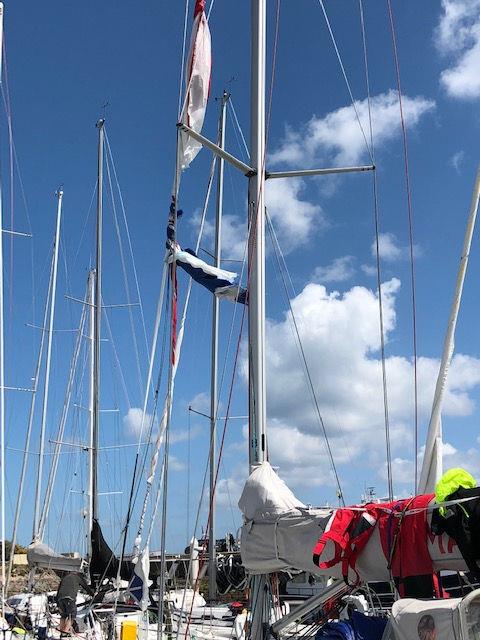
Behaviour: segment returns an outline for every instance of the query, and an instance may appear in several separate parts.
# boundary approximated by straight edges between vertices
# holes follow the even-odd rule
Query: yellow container
[[[122,622],[121,635],[121,640],[137,640],[137,622],[133,620],[126,620]]]

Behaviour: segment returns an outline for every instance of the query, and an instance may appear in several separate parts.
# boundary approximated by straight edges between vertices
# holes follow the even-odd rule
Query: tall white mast
[[[210,496],[209,557],[208,569],[209,579],[209,598],[214,601],[217,597],[216,572],[216,563],[215,492],[216,468],[216,434],[218,399],[217,378],[218,354],[219,299],[214,294],[212,305],[212,343],[211,376],[210,430],[211,435],[210,448]],[[223,208],[224,160],[221,156],[218,160],[216,213],[215,238],[214,263],[216,267],[221,268],[221,228]],[[225,148],[226,105],[230,96],[225,90],[222,95],[219,128],[219,144],[221,149]]]
[[[455,332],[471,245],[480,198],[480,166],[477,172],[467,224],[457,278],[455,291],[447,331],[445,338],[441,363],[437,379],[431,416],[428,429],[426,445],[418,489],[419,494],[434,491],[436,482],[442,474],[442,454],[441,413],[448,372],[453,354]]]
[[[53,336],[57,278],[59,246],[60,242],[60,234],[62,210],[63,191],[60,187],[56,192],[57,200],[57,207],[56,228],[53,261],[52,288],[50,307],[47,344],[46,367],[43,397],[39,452],[39,459],[38,463],[35,502],[33,538],[36,538],[39,533],[41,497],[44,454],[46,427],[49,393],[49,387],[51,364],[51,355]],[[42,330],[47,329],[43,326]]]
[[[3,279],[3,207],[1,183],[0,185],[0,452],[1,490],[1,561],[2,567],[1,571],[2,585],[2,617],[4,617],[6,576],[5,565],[5,544],[6,540],[5,533],[5,403],[4,354],[4,302]],[[3,34],[3,21],[4,7],[2,2],[0,2],[0,82],[1,84],[2,70]]]
[[[264,461],[266,457],[266,391],[265,368],[265,50],[266,28],[266,0],[252,0],[251,69],[251,138],[250,161],[256,173],[249,178],[249,192],[248,196],[250,221],[249,254],[249,365],[250,465]]]
[[[22,504],[24,487],[27,467],[30,463],[30,442],[34,421],[36,401],[45,341],[46,331],[42,328],[46,327],[48,319],[49,303],[52,285],[53,263],[53,255],[52,260],[47,294],[45,302],[40,343],[33,381],[28,423],[24,447],[24,452],[18,490],[11,541],[12,549],[15,549],[20,515]],[[10,553],[6,582],[6,586],[7,592],[12,572],[13,566],[14,554]]]
[[[265,461],[267,456],[266,429],[265,331],[265,101],[266,31],[266,0],[252,0],[251,9],[251,133],[250,163],[256,173],[249,178],[249,191],[248,198],[250,217],[249,256],[249,305],[248,309],[249,327],[249,400],[250,446],[249,454],[250,466]],[[269,609],[266,596],[266,577],[261,575],[251,578],[251,600],[253,604],[251,637],[260,640],[264,637],[265,622],[269,620]]]
[[[97,182],[97,211],[96,234],[96,267],[95,300],[94,345],[93,395],[93,404],[92,445],[91,468],[92,479],[91,483],[92,503],[92,518],[98,520],[98,461],[99,427],[100,410],[99,401],[100,379],[100,351],[102,304],[102,246],[103,224],[103,163],[104,141],[104,119],[100,119],[97,123],[98,133]]]
[[[95,283],[96,277],[95,270],[91,269],[89,273],[88,280],[88,293],[87,298],[90,306],[89,321],[90,362],[90,413],[89,446],[88,453],[89,457],[88,472],[88,505],[87,509],[88,527],[87,525],[88,537],[86,546],[87,552],[87,557],[91,560],[91,536],[93,525],[93,498],[94,492],[93,474],[94,430],[95,417],[94,406],[94,392],[95,370],[94,361],[95,343],[94,339],[95,315]]]

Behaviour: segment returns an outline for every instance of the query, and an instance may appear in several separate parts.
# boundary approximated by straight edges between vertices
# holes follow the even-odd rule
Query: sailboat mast
[[[250,162],[256,173],[249,178],[249,205],[250,225],[249,248],[249,367],[250,465],[264,461],[266,457],[266,392],[265,369],[265,74],[266,4],[265,0],[252,0],[251,71],[251,137]]]
[[[94,339],[93,392],[93,410],[91,469],[92,518],[98,520],[98,461],[99,427],[100,410],[99,403],[100,375],[100,350],[102,303],[102,244],[103,222],[103,163],[104,141],[104,118],[97,121],[98,137],[97,197],[96,244],[96,258],[95,299]]]
[[[213,295],[212,310],[212,343],[211,366],[211,393],[210,416],[210,431],[211,435],[210,446],[210,494],[209,557],[208,571],[209,577],[209,598],[214,601],[217,597],[216,573],[216,562],[215,495],[216,465],[216,432],[218,397],[217,379],[218,355],[219,299]],[[215,237],[214,264],[217,268],[221,268],[221,229],[223,208],[224,157],[218,157]],[[230,95],[224,90],[221,101],[219,128],[219,145],[221,149],[225,149],[226,106]]]
[[[252,0],[251,7],[251,129],[250,162],[256,173],[249,178],[249,187],[248,200],[250,221],[249,248],[249,304],[248,308],[249,330],[249,412],[250,440],[249,453],[250,469],[257,463],[265,461],[267,457],[266,428],[265,332],[265,127],[266,6],[266,0]],[[267,604],[266,577],[261,575],[251,577],[252,623],[250,637],[261,639],[265,634],[265,623],[269,618],[269,608]]]
[[[1,609],[3,618],[5,613],[5,577],[6,552],[5,545],[6,541],[5,536],[5,397],[4,360],[4,299],[3,276],[3,208],[1,182],[0,185],[0,472],[1,526],[1,554],[2,600]],[[3,41],[3,21],[4,5],[0,1],[0,82],[1,84]]]
[[[96,276],[94,268],[89,272],[88,281],[88,292],[87,297],[89,305],[89,334],[90,356],[90,417],[89,440],[88,485],[88,506],[87,510],[88,524],[87,529],[88,533],[87,546],[86,544],[88,558],[91,559],[91,534],[93,527],[93,497],[94,493],[93,480],[93,467],[95,411],[94,411],[95,369],[95,361],[94,359],[95,345],[94,335],[95,331],[95,281]]]
[[[48,407],[51,362],[56,294],[58,262],[62,209],[63,191],[60,187],[56,192],[57,200],[57,206],[56,229],[53,258],[52,287],[49,317],[47,346],[45,380],[43,397],[39,454],[35,500],[33,537],[35,538],[39,535],[42,482],[47,413]],[[46,327],[41,329],[45,331]]]
[[[15,549],[17,537],[20,514],[22,504],[24,487],[27,468],[30,462],[30,441],[34,422],[36,401],[45,342],[46,332],[42,330],[39,348],[33,381],[33,388],[31,398],[27,430],[24,446],[24,453],[19,483],[19,488],[17,496],[11,542],[12,549]],[[50,273],[48,288],[45,304],[42,327],[46,326],[48,318],[49,302],[51,293],[52,283],[53,261],[52,263]],[[9,560],[6,581],[6,589],[8,589],[13,567],[14,554],[11,552]]]
[[[434,491],[435,485],[443,472],[441,467],[442,457],[441,411],[448,373],[454,350],[454,342],[456,325],[460,308],[464,282],[466,274],[471,246],[480,199],[480,167],[478,167],[464,239],[454,295],[443,349],[442,358],[438,374],[428,430],[425,450],[419,483],[416,489],[418,493],[426,493]]]

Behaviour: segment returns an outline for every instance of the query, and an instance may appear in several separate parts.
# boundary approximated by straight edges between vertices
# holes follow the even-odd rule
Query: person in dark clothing
[[[57,592],[56,599],[61,618],[59,630],[64,633],[70,633],[73,627],[75,631],[77,610],[76,601],[78,591],[82,590],[93,597],[94,591],[87,583],[83,575],[75,573],[67,573],[61,580]]]

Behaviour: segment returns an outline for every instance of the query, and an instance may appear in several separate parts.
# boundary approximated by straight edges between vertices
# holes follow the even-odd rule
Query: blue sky
[[[10,237],[5,237],[7,345],[7,385],[30,386],[40,334],[25,323],[40,323],[46,290],[55,214],[54,190],[63,183],[65,195],[56,328],[77,328],[81,309],[64,295],[82,297],[93,252],[94,226],[90,205],[96,178],[96,124],[106,101],[107,129],[126,210],[140,286],[147,334],[150,340],[164,250],[164,231],[173,175],[183,16],[183,2],[147,1],[134,8],[126,2],[34,3],[21,0],[7,4],[5,22],[8,80],[15,146],[22,180],[14,169],[14,229],[33,232],[33,239],[14,239],[13,274],[10,268]],[[372,176],[366,175],[278,183],[269,188],[267,203],[296,292],[292,300],[347,500],[357,501],[366,485],[375,485],[380,496],[386,492],[376,282],[371,274],[373,231]],[[477,163],[480,88],[477,75],[480,44],[477,0],[446,0],[442,3],[422,3],[393,1],[408,135],[416,250],[420,417],[422,445],[447,320]],[[412,491],[413,419],[412,326],[405,180],[391,36],[385,3],[364,0],[377,157],[387,338],[387,364],[396,494]],[[269,137],[269,164],[274,168],[366,163],[368,159],[318,1],[281,2],[279,41]],[[302,500],[313,503],[335,502],[335,490],[293,338],[286,304],[270,247],[267,269],[270,452],[272,462]],[[168,533],[169,550],[181,550],[193,523],[208,447],[206,419],[188,414],[189,404],[200,411],[208,410],[210,313],[211,298],[194,287],[175,393]],[[457,334],[456,353],[445,410],[446,465],[462,463],[480,475],[477,402],[480,370],[475,283],[480,269],[475,240]],[[103,323],[102,408],[119,410],[102,416],[102,446],[135,444],[134,428],[143,393],[126,309],[108,311],[112,337]],[[216,1],[211,14],[213,61],[211,96],[203,132],[214,138],[218,113],[217,98],[227,86],[247,140],[249,108],[249,3]],[[82,548],[85,453],[65,447],[46,538],[56,548]],[[365,80],[358,3],[351,0],[325,1],[326,6],[364,126],[367,122]],[[236,504],[246,473],[245,419],[229,422],[219,486],[219,534],[241,524]],[[135,446],[101,452],[101,491],[124,492],[101,497],[101,515],[109,541],[116,544],[125,511]],[[11,526],[30,397],[22,392],[7,393],[8,490],[7,524]],[[185,212],[179,232],[182,245],[193,246],[211,158],[204,150],[183,177],[180,204]],[[224,256],[229,260],[241,257],[245,227],[245,179],[226,169]],[[73,346],[74,333],[55,333],[48,423],[49,441],[55,438]],[[106,188],[104,298],[109,304],[126,302],[108,184]],[[10,228],[8,129],[3,111],[0,131],[5,227]],[[233,359],[226,349],[234,308],[222,303],[221,361],[228,364],[221,405],[225,406]],[[31,535],[35,465],[31,455],[20,541],[27,544]],[[84,442],[87,428],[85,411],[75,406],[71,411],[64,440]],[[246,415],[245,382],[241,365],[235,381],[232,415]],[[145,379],[147,359],[139,309],[131,310],[139,348],[139,362]],[[270,75],[276,2],[269,2],[268,66]],[[86,381],[79,374],[73,400],[78,406],[88,402]],[[242,154],[230,114],[226,143],[233,154]],[[136,300],[130,257],[128,261],[130,296]],[[211,224],[201,246],[211,250]],[[38,439],[40,400],[34,429]],[[180,277],[181,299],[187,282]],[[111,337],[120,363],[116,364]]]

